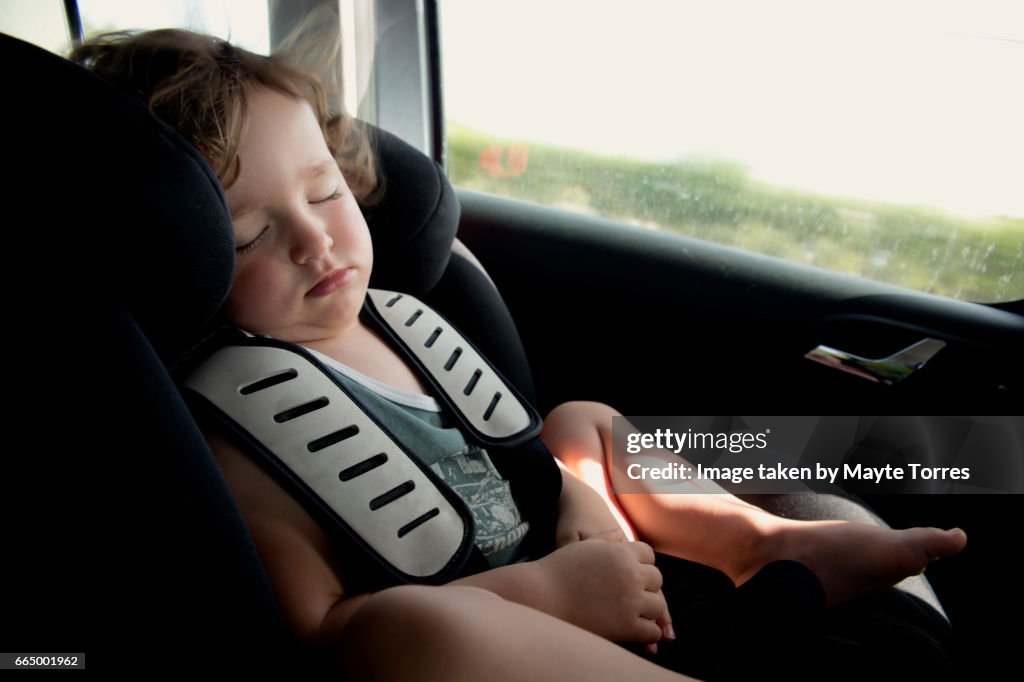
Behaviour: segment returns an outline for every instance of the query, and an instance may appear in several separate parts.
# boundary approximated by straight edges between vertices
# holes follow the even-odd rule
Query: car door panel
[[[703,242],[461,190],[464,215],[460,235],[494,276],[521,329],[545,406],[575,397],[597,397],[638,415],[719,411],[790,414],[824,411],[833,414],[960,412],[1008,414],[1019,408],[1022,398],[1020,348],[1024,348],[1024,317],[1004,310],[930,295]],[[805,355],[820,343],[868,358],[884,358],[928,337],[947,344],[919,371],[892,385],[877,383],[809,361]]]

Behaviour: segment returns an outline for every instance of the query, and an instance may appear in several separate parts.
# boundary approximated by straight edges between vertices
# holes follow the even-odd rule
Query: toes
[[[941,537],[936,557],[944,557],[951,556],[963,550],[967,542],[967,537],[965,532],[959,528],[943,531]]]
[[[909,539],[916,549],[925,555],[928,561],[951,556],[961,551],[967,543],[966,534],[960,529],[942,530],[934,528],[915,528],[908,531]]]

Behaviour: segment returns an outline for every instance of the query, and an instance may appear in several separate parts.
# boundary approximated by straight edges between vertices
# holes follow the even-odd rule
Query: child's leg
[[[611,419],[618,414],[608,406],[596,403],[574,402],[559,406],[548,416],[542,438],[553,454],[601,495],[614,498],[641,537],[659,551],[711,566],[725,573],[738,584],[742,584],[768,562],[787,558],[807,565],[821,581],[830,604],[839,603],[870,590],[896,583],[904,577],[922,572],[932,560],[957,553],[967,541],[963,532],[924,528],[897,530],[841,521],[797,521],[774,516],[729,494],[614,494],[600,487],[610,481],[592,474],[599,467],[613,480],[621,473],[611,465]],[[665,460],[679,462],[678,457],[666,451]]]
[[[537,680],[590,682],[632,680],[668,681],[690,679],[666,670],[588,632],[547,615],[476,588],[456,586],[429,587],[403,586],[377,593],[359,608],[346,628],[339,659],[347,680],[425,681]]]

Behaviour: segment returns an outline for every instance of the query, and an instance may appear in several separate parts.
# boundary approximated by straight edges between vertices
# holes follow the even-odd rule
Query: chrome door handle
[[[828,346],[820,345],[806,354],[805,357],[816,362],[856,375],[871,381],[890,385],[904,379],[922,367],[940,350],[946,346],[946,342],[928,337],[889,357],[878,359],[863,358]]]

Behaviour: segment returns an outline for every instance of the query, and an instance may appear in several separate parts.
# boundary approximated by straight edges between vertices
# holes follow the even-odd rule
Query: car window
[[[957,298],[989,302],[1024,298],[1024,90],[1024,3],[996,0],[952,2],[868,0],[842,2],[811,0],[636,1],[628,3],[593,0],[486,2],[448,0],[441,6],[448,165],[453,183],[469,188],[699,238]]]
[[[176,27],[188,28],[218,36],[253,51],[268,55],[270,49],[270,38],[267,2],[256,0],[222,0],[216,3],[205,0],[149,0],[142,2],[127,0],[77,0],[85,37],[100,31]]]
[[[79,0],[73,6],[77,11],[83,34],[86,38],[105,31],[182,27],[220,36],[253,51],[268,55],[270,48],[268,6],[266,0],[148,0],[142,3],[135,0]],[[0,6],[0,30],[41,46],[57,54],[66,55],[72,47],[72,34],[64,2],[60,0],[5,0]]]
[[[37,45],[58,54],[65,54],[70,48],[70,41],[63,3],[59,0],[5,0],[0,6],[0,31]]]

